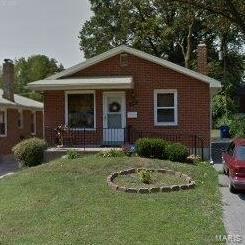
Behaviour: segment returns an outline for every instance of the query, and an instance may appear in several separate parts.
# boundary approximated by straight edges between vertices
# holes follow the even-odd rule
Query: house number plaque
[[[128,118],[137,118],[138,114],[137,112],[128,112],[127,115]]]

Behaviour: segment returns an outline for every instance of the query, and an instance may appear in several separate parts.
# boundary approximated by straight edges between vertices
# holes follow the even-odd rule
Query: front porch
[[[49,144],[50,148],[45,152],[48,156],[48,160],[56,158],[66,154],[67,150],[75,150],[83,154],[90,154],[97,153],[101,151],[105,151],[113,149],[121,149],[122,146],[129,145],[134,145],[137,140],[141,138],[160,138],[172,143],[181,143],[187,146],[189,150],[189,155],[193,154],[201,156],[202,159],[207,158],[206,156],[209,150],[204,147],[204,142],[202,138],[196,135],[192,135],[187,133],[176,133],[168,134],[157,131],[155,132],[137,129],[132,127],[120,128],[96,128],[92,130],[85,129],[75,129],[67,127],[61,127],[61,126],[55,129],[49,128],[45,128],[46,135],[46,139]]]

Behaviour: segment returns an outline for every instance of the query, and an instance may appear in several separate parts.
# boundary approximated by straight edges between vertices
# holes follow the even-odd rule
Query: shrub
[[[233,116],[231,116],[228,118],[225,116],[217,120],[216,127],[216,128],[220,128],[220,127],[225,125],[229,127],[230,128],[230,132],[231,136],[236,137],[244,137],[245,135],[245,118],[237,118]]]
[[[47,145],[45,141],[41,139],[37,138],[32,138],[24,140],[15,146],[14,146],[12,150],[16,159],[23,165],[29,167],[38,165],[42,163],[43,159],[43,154],[45,149],[47,149]]]
[[[79,158],[80,156],[78,152],[74,150],[68,150],[67,153],[66,157],[67,155],[67,159],[71,159],[70,160]]]
[[[118,150],[112,149],[113,150],[103,151],[99,152],[98,155],[98,156],[106,158],[115,157],[121,157],[125,156],[125,154],[122,150]]]
[[[229,128],[232,123],[233,119],[230,117],[229,117],[224,116],[216,120],[215,127],[216,128],[218,129],[223,126],[229,126]]]
[[[152,158],[166,159],[166,150],[167,142],[164,140],[156,138],[142,138],[136,141],[136,150],[137,154],[141,157]]]
[[[230,126],[230,132],[232,136],[237,137],[244,137],[245,135],[245,118],[239,118],[241,119],[236,119],[232,120],[232,121],[229,126]]]
[[[145,184],[150,184],[152,181],[152,179],[150,171],[144,170],[140,170],[139,172],[138,170],[138,175],[140,179],[140,181],[144,183]]]
[[[171,144],[166,147],[166,151],[168,159],[175,162],[184,162],[186,161],[189,154],[188,152],[188,148],[186,146],[179,143],[175,143],[177,144]]]
[[[217,121],[223,120],[221,119],[225,116],[222,115],[226,115],[226,117],[230,117],[232,114],[236,113],[238,108],[234,101],[231,97],[225,95],[217,94],[218,95],[214,96],[212,103],[212,111],[214,122],[220,123]],[[223,126],[222,124],[221,126]]]

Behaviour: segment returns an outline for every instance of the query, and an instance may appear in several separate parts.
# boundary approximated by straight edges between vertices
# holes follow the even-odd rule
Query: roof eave
[[[10,104],[0,103],[0,105],[2,108],[13,109],[17,109],[28,110],[39,111],[43,111],[43,107],[41,108],[39,107],[25,106],[18,104]]]
[[[34,91],[44,91],[65,90],[69,90],[88,89],[95,89],[93,90],[100,89],[133,89],[133,84],[121,84],[119,83],[114,85],[110,84],[106,85],[105,84],[101,85],[102,84],[84,85],[42,85],[32,85],[28,86],[28,88]]]

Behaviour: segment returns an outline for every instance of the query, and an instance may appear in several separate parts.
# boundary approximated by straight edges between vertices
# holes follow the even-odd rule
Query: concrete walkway
[[[228,244],[243,244],[245,245],[245,193],[233,194],[229,191],[229,180],[227,176],[220,173],[219,177],[219,181],[220,189],[222,196],[224,214],[224,224],[226,229],[227,235],[230,235],[233,242],[228,242]],[[222,168],[222,164],[215,164],[214,166],[217,171],[221,172]],[[238,242],[234,242],[234,240],[236,241]]]
[[[0,163],[0,179],[6,176],[10,175],[19,170],[17,162],[14,160],[1,160]]]

